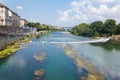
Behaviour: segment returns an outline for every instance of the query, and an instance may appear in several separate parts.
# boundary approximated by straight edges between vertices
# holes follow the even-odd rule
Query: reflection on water
[[[120,56],[120,50],[117,49],[117,51],[115,48],[111,51],[104,49],[102,45],[100,46],[96,45],[98,46],[94,46],[90,44],[86,44],[82,45],[84,44],[78,45],[80,44],[76,44],[74,45],[73,46],[74,50],[78,53],[86,60],[90,62],[102,73],[107,77],[107,80],[119,80],[120,78],[120,66],[119,62]]]
[[[96,43],[90,44],[94,46],[99,46],[103,48],[108,51],[111,51],[115,49],[115,50],[119,50],[120,52],[120,43],[118,42],[113,41],[109,41],[105,43]]]
[[[26,43],[25,45],[29,47],[23,48],[15,53],[15,54],[10,56],[8,59],[0,60],[0,80],[30,80],[37,79],[39,78],[34,75],[35,70],[39,70],[43,69],[45,72],[45,74],[43,80],[78,80],[78,78],[76,72],[76,68],[72,62],[72,60],[67,57],[64,53],[63,49],[60,48],[56,45],[47,44],[33,43]],[[36,60],[33,56],[36,55],[40,55],[41,52],[45,52],[47,57],[44,63],[45,64],[41,64],[41,62]],[[37,38],[32,41],[40,41],[38,40],[42,38]],[[40,76],[39,79],[41,79]],[[48,35],[47,37],[49,38]]]
[[[47,35],[41,36],[35,39],[33,39],[33,42],[40,42],[38,43],[28,43],[24,44],[28,47],[22,49],[18,51],[13,55],[5,59],[0,59],[0,80],[33,80],[35,76],[34,73],[35,70],[39,70],[43,69],[45,70],[45,74],[43,80],[79,80],[78,78],[76,66],[73,64],[74,62],[64,54],[64,49],[59,46],[67,46],[64,44],[49,44],[47,43],[41,44],[40,41],[44,41],[44,40],[49,42],[53,41],[62,42],[68,42],[66,41],[72,42],[79,41],[92,40],[88,38],[78,37],[75,36],[70,34],[66,34],[59,32],[55,32]],[[76,52],[85,60],[89,62],[95,66],[95,68],[99,69],[100,72],[104,74],[107,78],[107,80],[120,80],[119,76],[120,74],[120,66],[119,62],[120,58],[120,48],[118,43],[116,44],[112,42],[106,42],[108,43],[104,43],[86,44],[71,44],[72,49]],[[44,64],[41,65],[40,61],[35,60],[33,56],[35,55],[39,55],[41,52],[45,52],[47,57],[44,63]]]

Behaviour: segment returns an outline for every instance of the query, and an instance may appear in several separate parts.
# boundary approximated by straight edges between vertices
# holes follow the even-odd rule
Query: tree
[[[117,26],[117,32],[116,30],[117,34],[120,34],[120,22]]]
[[[71,33],[76,35],[80,35],[93,37],[94,35],[94,31],[93,30],[89,28],[89,25],[85,23],[82,23],[72,28]]]
[[[37,28],[39,25],[35,23],[31,22],[27,23],[27,26],[32,27],[33,27]]]
[[[77,30],[73,29],[75,30],[71,30],[71,33],[78,36]]]
[[[116,25],[116,21],[112,19],[107,19],[104,23],[101,21],[96,21],[92,23],[89,25],[85,23],[80,24],[72,28],[71,33],[75,34],[76,35],[82,35],[86,36],[95,37],[104,36],[102,35],[106,36],[110,36],[114,34],[120,34],[120,24]]]
[[[112,19],[107,19],[104,24],[104,33],[105,33],[110,36],[113,34],[115,34],[116,30],[117,30],[116,21]]]
[[[85,23],[82,23],[77,26],[77,31],[78,35],[83,35],[86,31],[87,30],[89,29],[89,25]]]
[[[101,33],[99,34],[103,33],[103,22],[101,21],[97,21],[93,22],[90,26],[91,29],[96,32]]]

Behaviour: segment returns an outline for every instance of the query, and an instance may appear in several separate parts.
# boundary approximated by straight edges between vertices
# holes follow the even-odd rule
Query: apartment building
[[[11,10],[7,7],[1,3],[0,4],[0,26],[6,26],[19,27],[20,25],[20,16],[16,13]]]
[[[24,27],[27,26],[28,21],[25,19],[20,19],[20,27]]]

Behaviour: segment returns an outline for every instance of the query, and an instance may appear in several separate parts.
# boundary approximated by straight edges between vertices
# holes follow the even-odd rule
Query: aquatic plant
[[[44,70],[40,69],[42,70],[35,70],[34,73],[35,77],[34,80],[42,80],[43,75],[45,74]]]
[[[78,75],[80,76],[80,80],[105,80],[105,79],[104,75],[99,72],[91,63],[84,60],[80,55],[75,52],[69,47],[67,46],[65,49],[65,51],[66,55],[72,58],[75,62],[75,63],[78,68]]]
[[[37,76],[43,76],[45,74],[44,70],[35,70],[34,75]]]
[[[33,57],[37,60],[41,62],[44,62],[46,58],[46,54],[43,52],[39,55],[34,55]]]

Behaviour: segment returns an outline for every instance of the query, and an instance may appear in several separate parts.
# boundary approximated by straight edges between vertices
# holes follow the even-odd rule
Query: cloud
[[[23,8],[22,6],[17,6],[16,8],[20,10],[24,9]]]
[[[119,20],[120,14],[120,1],[116,0],[77,0],[79,1],[75,1],[71,2],[70,7],[70,8],[63,11],[64,10],[58,10],[58,13],[60,16],[58,20],[59,22],[70,25],[74,25],[78,24],[82,22],[85,22],[90,23],[94,21],[99,20],[105,21],[105,20],[110,18],[114,19],[118,22],[120,22],[120,18]]]
[[[116,0],[95,0],[101,3],[111,3],[115,1]]]
[[[69,16],[72,11],[73,10],[69,9],[63,12],[59,10],[58,11],[59,15],[63,16],[62,17],[58,19],[61,21],[68,21],[69,20]]]

